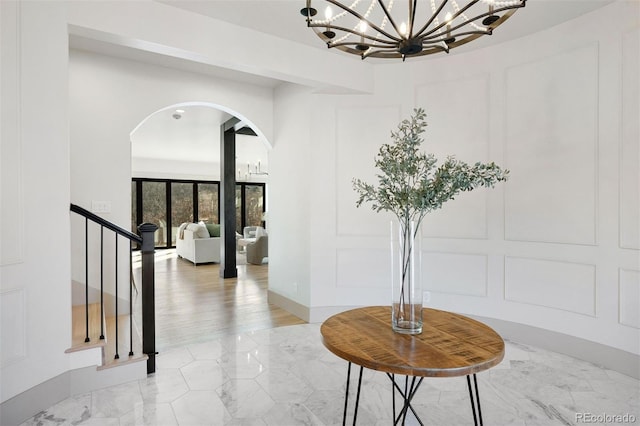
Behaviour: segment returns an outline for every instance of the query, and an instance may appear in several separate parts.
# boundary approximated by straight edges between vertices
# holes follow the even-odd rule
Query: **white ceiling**
[[[218,161],[218,144],[210,142],[219,138],[219,124],[230,117],[220,111],[201,106],[183,107],[185,112],[179,121],[172,118],[173,110],[162,111],[149,118],[132,136],[133,156],[166,159],[177,159],[185,161]],[[153,0],[161,3],[297,42],[326,51],[326,46],[305,23],[304,17],[300,13],[300,9],[305,6],[305,0]],[[610,3],[615,0],[529,0],[525,8],[518,11],[490,37],[485,37],[451,51],[451,54],[477,49],[534,33],[572,19]],[[78,37],[71,37],[71,47],[88,50],[164,66],[170,66],[275,88],[281,81],[215,68],[207,68],[151,53],[109,45]],[[238,147],[238,162],[245,163],[261,160],[263,168],[267,168],[266,143],[255,137],[243,137],[242,147]],[[380,64],[391,60],[373,59],[373,63]],[[411,60],[429,61],[429,55]],[[312,4],[319,8],[321,0],[313,0]],[[343,55],[347,54],[336,50],[334,54]],[[361,60],[354,56],[354,60]]]
[[[183,112],[179,112],[175,109],[169,109],[157,112],[151,116],[131,134],[132,157],[159,160],[168,160],[192,163],[196,162],[219,163],[219,152],[220,124],[230,119],[230,114],[214,108],[200,105],[180,106]],[[236,165],[244,175],[248,163],[254,172],[256,162],[260,162],[261,170],[268,171],[268,156],[267,144],[262,137],[236,134]]]

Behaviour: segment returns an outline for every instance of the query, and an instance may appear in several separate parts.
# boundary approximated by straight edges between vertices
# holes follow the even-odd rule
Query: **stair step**
[[[106,338],[108,343],[103,349],[103,365],[97,368],[101,370],[135,362],[146,361],[149,357],[142,352],[142,341],[140,333],[134,320],[132,326],[133,336],[132,340],[133,344],[133,355],[129,357],[130,345],[130,319],[129,315],[120,315],[117,317],[108,317],[106,326],[107,334]],[[116,351],[115,344],[116,340],[115,335],[115,327],[117,322],[118,328],[118,350],[119,358],[115,360]]]
[[[128,314],[115,317],[105,317],[104,322],[104,339],[100,339],[101,331],[101,309],[99,303],[88,304],[89,330],[90,342],[85,342],[86,332],[85,305],[72,305],[72,346],[64,352],[68,353],[97,348],[102,348],[102,364],[96,368],[101,370],[118,366],[147,360],[148,356],[142,353],[142,342],[141,335],[134,320],[133,324],[133,355],[129,357],[130,345],[130,330],[129,326],[130,318]],[[119,358],[115,360],[116,348],[115,326],[117,321],[118,328],[118,348]]]
[[[85,342],[86,334],[86,326],[85,313],[86,315],[85,305],[76,305],[72,306],[72,342],[71,347],[64,352],[66,353],[74,352],[99,347],[105,347],[105,341],[100,339],[101,331],[101,311],[99,303],[93,303],[88,305],[88,314],[89,319],[88,326],[88,334],[91,341]]]

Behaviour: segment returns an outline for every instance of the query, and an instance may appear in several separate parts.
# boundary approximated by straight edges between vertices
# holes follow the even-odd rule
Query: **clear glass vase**
[[[395,332],[406,334],[421,334],[423,325],[423,297],[421,273],[422,269],[422,237],[418,226],[412,221],[407,222],[391,221],[391,228],[392,303],[392,327]]]

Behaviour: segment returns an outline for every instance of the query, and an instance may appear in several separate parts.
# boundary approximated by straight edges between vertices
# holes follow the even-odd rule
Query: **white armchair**
[[[268,257],[268,236],[264,234],[257,237],[255,242],[249,243],[246,247],[246,258],[248,263],[255,264],[259,265],[262,264],[265,257]]]

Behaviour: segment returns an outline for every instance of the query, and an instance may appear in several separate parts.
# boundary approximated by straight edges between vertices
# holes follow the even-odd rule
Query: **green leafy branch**
[[[407,224],[413,221],[419,226],[427,213],[440,208],[446,201],[454,199],[460,192],[469,191],[481,186],[492,187],[498,182],[507,180],[509,171],[501,168],[494,163],[476,163],[472,166],[449,155],[442,165],[437,166],[437,160],[434,155],[421,152],[420,147],[423,141],[422,135],[427,125],[425,120],[426,114],[422,108],[417,108],[410,119],[403,120],[396,131],[390,132],[393,143],[381,145],[374,166],[380,171],[376,176],[378,180],[378,187],[358,179],[353,179],[353,187],[358,194],[357,207],[368,201],[375,212],[390,211],[396,216],[401,224]]]

